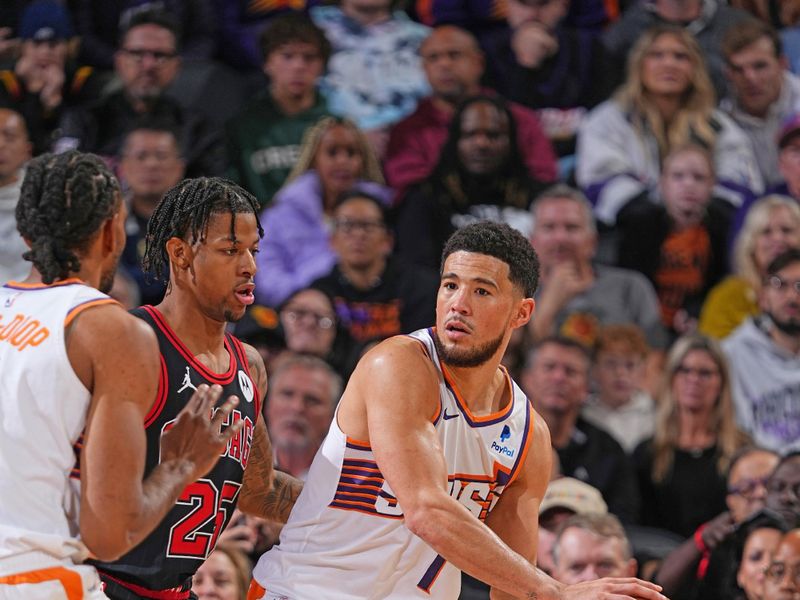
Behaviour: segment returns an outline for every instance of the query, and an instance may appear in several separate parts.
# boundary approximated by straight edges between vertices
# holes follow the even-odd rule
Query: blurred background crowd
[[[279,468],[303,478],[327,430],[348,375],[362,352],[386,337],[433,325],[441,247],[455,229],[482,218],[506,222],[526,235],[541,259],[536,315],[526,329],[517,331],[504,362],[550,427],[557,467],[540,511],[539,565],[563,582],[636,573],[662,584],[671,598],[770,600],[800,594],[800,295],[800,0],[339,0],[4,0],[0,6],[0,281],[25,278],[24,243],[15,229],[15,208],[27,161],[38,153],[76,148],[98,154],[112,166],[122,183],[128,208],[127,244],[112,294],[128,307],[160,302],[165,282],[145,278],[140,264],[150,215],[164,193],[184,177],[225,176],[247,188],[262,203],[265,234],[258,257],[256,303],[232,330],[261,351],[271,376],[264,411]],[[276,541],[276,528],[240,514],[194,581],[200,598],[244,598],[251,559]],[[465,578],[463,600],[489,597],[481,583]]]

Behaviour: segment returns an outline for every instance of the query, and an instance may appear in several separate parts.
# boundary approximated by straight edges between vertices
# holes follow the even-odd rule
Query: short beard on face
[[[477,347],[468,349],[447,349],[442,342],[437,331],[434,331],[433,340],[438,355],[442,362],[449,366],[463,368],[474,368],[482,365],[492,358],[500,347],[505,336],[504,332],[498,337],[483,344]]]
[[[223,315],[226,322],[231,323],[235,323],[242,319],[245,313],[243,312],[237,315],[232,312],[233,311],[228,310],[224,310]]]
[[[117,267],[116,260],[114,267],[108,271],[101,273],[98,289],[101,292],[105,294],[109,294],[114,284]]]
[[[768,311],[764,311],[778,330],[789,336],[796,337],[800,336],[800,321],[792,319],[786,320],[780,320],[772,313]]]

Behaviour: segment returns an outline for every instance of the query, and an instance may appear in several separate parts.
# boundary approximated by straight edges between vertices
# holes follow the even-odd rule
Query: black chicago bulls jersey
[[[229,522],[237,502],[260,408],[260,398],[250,375],[247,359],[241,342],[229,334],[225,335],[225,346],[230,356],[229,366],[225,373],[214,374],[196,360],[154,307],[146,306],[131,312],[152,326],[158,336],[161,358],[161,368],[157,398],[145,420],[147,442],[146,477],[160,461],[160,440],[162,433],[169,429],[195,390],[201,383],[222,385],[223,392],[220,402],[231,395],[238,395],[240,402],[229,417],[227,424],[243,419],[244,425],[240,432],[230,440],[220,459],[210,473],[186,487],[175,505],[160,524],[141,544],[113,563],[94,563],[106,585],[106,594],[113,599],[159,598],[177,600],[190,597],[191,577],[213,549],[219,534]]]

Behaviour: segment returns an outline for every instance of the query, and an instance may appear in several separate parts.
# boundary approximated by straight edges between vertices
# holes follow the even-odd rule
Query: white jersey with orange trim
[[[70,477],[76,464],[76,446],[84,428],[91,395],[72,369],[65,346],[65,328],[78,313],[87,308],[116,301],[77,279],[67,279],[51,285],[9,282],[0,288],[0,576],[41,568],[47,565],[80,563],[88,552],[78,538],[79,484]]]
[[[280,536],[280,543],[261,557],[254,571],[254,588],[263,587],[262,593],[252,591],[251,597],[296,600],[319,598],[346,600],[408,599],[413,598],[456,599],[460,591],[460,572],[404,526],[403,511],[390,486],[384,479],[368,443],[349,438],[340,430],[335,416],[327,435],[310,468],[307,481]],[[521,469],[532,440],[534,412],[527,397],[505,372],[512,401],[498,413],[479,417],[473,416],[437,355],[430,328],[412,333],[439,372],[439,408],[432,418],[442,446],[448,469],[449,493],[482,522]]]

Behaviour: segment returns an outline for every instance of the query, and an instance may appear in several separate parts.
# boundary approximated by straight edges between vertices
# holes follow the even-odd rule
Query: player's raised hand
[[[221,427],[239,401],[236,396],[231,396],[215,411],[213,410],[222,393],[222,388],[218,385],[209,386],[201,384],[179,414],[172,428],[163,434],[161,441],[161,462],[172,460],[188,463],[192,475],[191,480],[198,479],[208,473],[214,466],[231,438],[239,432],[244,424],[244,420],[238,420],[221,431]]]
[[[561,596],[562,600],[667,600],[665,596],[660,593],[661,587],[653,583],[630,577],[632,578],[606,578],[567,586],[563,591]]]

